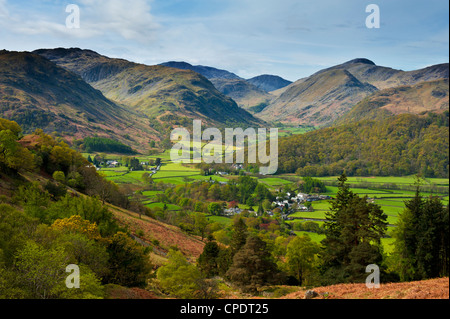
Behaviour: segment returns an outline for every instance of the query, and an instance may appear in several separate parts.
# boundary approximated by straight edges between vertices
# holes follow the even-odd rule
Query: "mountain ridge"
[[[121,59],[110,58],[89,50],[56,48],[58,49],[42,49],[35,51],[59,65],[82,76],[90,85],[99,90],[109,99],[154,118],[162,124],[170,122],[174,125],[186,125],[186,119],[200,119],[209,124],[217,126],[230,125],[260,125],[264,123],[239,107],[233,100],[219,92],[209,80],[200,74],[190,70],[181,70],[161,65],[151,66],[136,63]]]
[[[147,126],[145,115],[131,111],[107,99],[103,94],[86,83],[78,76],[58,66],[47,59],[39,55],[28,52],[19,52],[2,50],[0,54],[0,110],[3,117],[16,121],[21,125],[26,133],[30,133],[39,127],[48,133],[55,131],[66,136],[70,140],[75,138],[80,139],[88,136],[97,135],[104,137],[113,137],[119,141],[133,144],[137,147],[143,145],[144,141],[157,140],[156,132]]]
[[[412,71],[404,71],[376,65],[373,61],[363,58],[357,58],[334,66],[323,69],[309,76],[298,80],[284,88],[272,93],[276,96],[263,111],[254,115],[268,121],[277,121],[292,124],[304,124],[320,126],[328,126],[352,109],[356,104],[377,91],[402,86],[412,86],[418,83],[449,78],[449,63],[443,63]],[[345,73],[347,80],[342,77]]]

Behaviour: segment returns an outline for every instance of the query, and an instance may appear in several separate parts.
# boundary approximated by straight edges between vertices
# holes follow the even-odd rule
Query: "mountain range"
[[[121,59],[110,58],[89,50],[58,48],[60,49],[41,49],[33,52],[48,59],[58,65],[80,76],[89,84],[100,91],[110,100],[125,105],[133,110],[141,112],[162,124],[184,125],[187,119],[200,119],[209,125],[222,126],[226,124],[231,126],[242,125],[246,126],[259,125],[263,123],[241,108],[230,98],[220,93],[209,80],[200,74],[189,70],[182,70],[160,65],[150,66],[131,62]]]
[[[328,126],[358,121],[364,119],[383,118],[403,113],[420,114],[426,112],[441,112],[448,109],[449,97],[448,87],[449,63],[435,65],[418,70],[404,71],[377,65],[368,59],[360,58],[327,68],[292,83],[276,75],[262,75],[246,80],[229,71],[201,65],[194,66],[185,62],[168,62],[157,65],[144,65],[121,59],[107,57],[91,50],[57,48],[23,52],[0,51],[0,116],[17,121],[27,133],[41,127],[45,132],[57,132],[70,140],[95,135],[113,138],[124,143],[145,148],[150,140],[160,141],[165,138],[172,127],[180,126],[189,127],[193,119],[200,119],[207,125],[218,127],[261,127],[278,122],[288,125]]]
[[[293,83],[275,75],[262,75],[247,80],[242,78],[231,72],[207,66],[198,65],[194,66],[185,62],[179,62],[171,61],[160,64],[162,65],[183,70],[191,70],[200,74],[209,79],[220,92],[231,98],[238,103],[239,106],[247,110],[252,111],[252,107],[267,103],[275,97],[269,93]]]
[[[330,125],[352,109],[355,105],[367,97],[381,90],[403,86],[412,86],[423,82],[449,78],[449,63],[436,65],[418,70],[408,72],[380,66],[367,59],[355,59],[342,64],[322,70],[308,77],[303,78],[280,90],[273,92],[277,97],[270,101],[269,105],[256,115],[265,120],[275,120],[288,124],[298,124],[319,126]],[[389,91],[381,94],[388,94],[393,93]]]

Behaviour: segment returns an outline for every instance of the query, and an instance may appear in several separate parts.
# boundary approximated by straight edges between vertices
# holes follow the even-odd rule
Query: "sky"
[[[0,49],[16,51],[32,51],[39,48],[74,47],[93,50],[101,54],[150,65],[171,61],[185,61],[194,65],[205,65],[228,70],[244,78],[249,78],[263,74],[275,74],[292,81],[308,76],[324,68],[343,63],[355,58],[367,58],[379,65],[407,71],[449,61],[449,4],[447,0],[223,0],[53,0],[34,1],[15,0],[0,0]],[[374,3],[379,7],[380,28],[367,28],[366,19],[374,12],[366,12],[366,6]],[[73,11],[66,12],[67,6],[73,4],[79,8],[79,28],[68,28],[66,20],[73,17]]]

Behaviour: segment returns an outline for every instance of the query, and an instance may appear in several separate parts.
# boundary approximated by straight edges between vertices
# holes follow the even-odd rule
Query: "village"
[[[307,211],[311,212],[314,211],[311,203],[315,201],[330,200],[333,198],[327,195],[298,193],[296,194],[289,192],[288,191],[284,197],[277,196],[275,201],[272,202],[272,210],[264,212],[269,216],[274,216],[277,210],[281,213],[281,218],[284,220],[291,220],[295,219],[288,215],[294,214],[296,212],[302,211],[306,212]],[[224,216],[231,217],[240,214],[246,210],[238,207],[232,207],[224,210]],[[248,210],[248,213],[256,216],[259,214],[253,210]]]
[[[149,171],[150,177],[157,173],[161,168],[161,161],[158,157],[155,161],[140,161],[135,158],[130,159],[127,163],[124,164],[120,161],[116,159],[104,160],[98,160],[95,159],[90,161],[96,168],[99,172],[103,168],[115,168],[123,166],[128,167],[130,171]]]

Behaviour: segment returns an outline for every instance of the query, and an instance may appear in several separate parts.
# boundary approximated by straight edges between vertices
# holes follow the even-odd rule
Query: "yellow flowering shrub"
[[[75,215],[68,218],[56,220],[52,225],[52,228],[58,230],[65,230],[71,232],[76,232],[84,234],[88,236],[88,238],[99,240],[101,236],[96,223],[92,223],[88,221],[83,219],[80,215]]]

